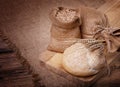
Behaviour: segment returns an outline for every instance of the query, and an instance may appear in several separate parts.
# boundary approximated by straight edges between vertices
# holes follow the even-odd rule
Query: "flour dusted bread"
[[[48,49],[53,51],[60,52],[64,52],[65,49],[73,44],[75,42],[64,43],[64,41],[68,38],[79,38],[81,37],[80,32],[79,26],[80,24],[80,18],[79,20],[80,15],[78,11],[78,10],[71,9],[67,8],[59,7],[57,8],[52,10],[50,14],[50,18],[52,22],[51,31],[50,30],[51,36],[50,43],[48,47]]]
[[[81,43],[77,43],[73,45],[68,48],[64,51],[63,57],[62,64],[65,70],[74,75],[79,76],[88,76],[93,75],[99,72],[101,69],[102,68],[105,66],[105,60],[104,55],[99,55],[101,54],[100,50],[101,51],[100,49],[95,49],[94,51],[90,51],[85,45],[86,44]]]

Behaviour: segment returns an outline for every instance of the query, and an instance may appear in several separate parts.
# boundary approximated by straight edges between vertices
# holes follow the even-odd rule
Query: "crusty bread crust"
[[[88,76],[93,75],[99,72],[101,68],[97,68],[100,67],[104,67],[105,61],[105,60],[103,55],[99,56],[100,51],[99,49],[92,52],[86,48],[86,46],[82,43],[77,43],[73,45],[65,50],[63,56],[62,64],[65,70],[74,75],[79,76]]]

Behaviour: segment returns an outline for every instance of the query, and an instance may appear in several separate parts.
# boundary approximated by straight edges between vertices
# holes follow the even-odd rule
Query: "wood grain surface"
[[[5,42],[5,41],[2,40],[0,36],[0,87],[34,87],[33,77],[32,75],[26,67],[24,67],[18,59],[19,59],[15,51],[8,46]]]
[[[50,30],[51,23],[48,16],[51,9],[52,8],[59,6],[71,7],[73,8],[81,6],[79,5],[84,5],[86,6],[95,8],[105,13],[108,17],[111,25],[115,27],[120,27],[120,20],[119,22],[120,16],[119,18],[120,12],[120,1],[118,0],[12,0],[14,1],[6,0],[0,0],[0,29],[10,40],[10,41],[14,43],[20,51],[22,56],[27,59],[27,60],[34,70],[41,78],[41,83],[45,84],[46,87],[77,87],[77,84],[70,82],[66,79],[58,75],[53,75],[55,74],[44,67],[44,64],[42,65],[39,64],[39,56],[41,52],[45,51],[46,48],[49,42],[50,32],[49,34]],[[103,78],[96,83],[95,84],[94,86],[96,87],[100,87],[100,85],[103,85],[103,87],[119,87],[120,85],[119,73],[119,69],[117,67],[117,70],[112,73],[110,77],[107,77]],[[120,64],[116,65],[119,66],[119,65]]]

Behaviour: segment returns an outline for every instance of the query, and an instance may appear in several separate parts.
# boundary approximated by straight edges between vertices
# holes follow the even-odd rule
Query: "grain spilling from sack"
[[[52,22],[51,31],[50,30],[51,36],[50,42],[48,46],[48,50],[51,50],[57,52],[64,52],[64,50],[76,42],[77,41],[73,42],[71,42],[67,43],[63,41],[67,40],[67,38],[81,38],[79,26],[80,26],[80,22],[78,14],[78,13],[80,13],[75,10],[64,8],[59,8],[52,10],[50,14],[50,18]]]

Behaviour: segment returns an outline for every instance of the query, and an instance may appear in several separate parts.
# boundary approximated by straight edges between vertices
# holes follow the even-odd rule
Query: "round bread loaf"
[[[100,68],[103,68],[105,64],[105,59],[104,55],[102,55],[100,54],[101,50],[99,49],[95,49],[94,51],[90,51],[85,45],[86,44],[81,43],[77,43],[73,45],[68,48],[64,51],[63,56],[62,64],[65,70],[74,75],[79,76],[88,76],[93,75],[97,73],[102,69]]]

